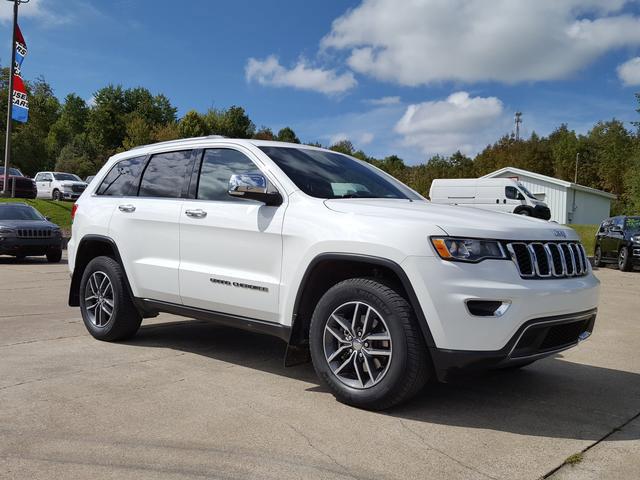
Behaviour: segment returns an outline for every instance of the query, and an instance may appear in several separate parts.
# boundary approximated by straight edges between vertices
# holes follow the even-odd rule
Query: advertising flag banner
[[[19,75],[14,75],[14,80],[12,102],[12,119],[21,122],[27,122],[29,110],[28,107],[28,101],[25,87],[22,79]]]
[[[27,53],[27,48],[26,43],[20,29],[16,23],[16,42],[15,46],[16,54],[16,64],[21,66],[24,59]]]

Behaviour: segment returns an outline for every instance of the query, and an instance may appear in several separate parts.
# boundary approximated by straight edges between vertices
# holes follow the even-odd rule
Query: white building
[[[546,202],[551,211],[551,220],[563,224],[598,224],[604,219],[610,216],[610,209],[611,201],[617,198],[615,195],[599,190],[536,173],[512,167],[504,167],[481,178],[512,178],[520,182],[540,200]]]

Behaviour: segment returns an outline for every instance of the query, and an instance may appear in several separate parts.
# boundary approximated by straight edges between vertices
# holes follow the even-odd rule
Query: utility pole
[[[522,122],[522,112],[516,112],[515,115],[515,137],[516,141],[520,140],[520,125]]]
[[[574,180],[574,184],[575,182],[577,185],[578,174],[578,170],[579,158],[580,154],[578,151],[576,154],[575,169]]]
[[[13,15],[12,33],[11,54],[11,58],[9,78],[9,85],[8,98],[6,131],[5,148],[4,171],[3,186],[1,196],[10,196],[11,192],[8,185],[11,142],[12,120],[13,81],[16,57],[16,34],[18,14],[18,8],[20,3],[28,3],[29,0],[6,0],[14,2]]]

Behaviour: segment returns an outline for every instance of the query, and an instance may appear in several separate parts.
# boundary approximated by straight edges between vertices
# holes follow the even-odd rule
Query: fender
[[[68,302],[69,306],[79,306],[79,289],[80,283],[84,269],[90,260],[79,263],[78,260],[82,258],[83,247],[89,242],[95,242],[109,245],[116,259],[121,266],[125,273],[125,277],[126,287],[131,298],[134,299],[135,297],[131,288],[125,266],[120,255],[117,245],[113,239],[107,236],[92,234],[88,234],[82,238],[76,250],[76,259],[69,292],[69,297]],[[78,268],[81,264],[83,268]]]
[[[295,334],[300,332],[295,330],[302,328],[301,322],[296,322],[302,297],[312,272],[317,265],[321,262],[329,260],[340,260],[357,262],[384,267],[392,271],[399,279],[407,295],[407,299],[411,305],[416,315],[426,343],[429,349],[435,348],[435,343],[417,296],[406,273],[399,264],[386,258],[366,255],[347,253],[324,253],[317,256],[310,262],[303,276],[296,295],[293,313],[291,335],[288,342],[289,346],[296,346],[291,342],[296,340]]]

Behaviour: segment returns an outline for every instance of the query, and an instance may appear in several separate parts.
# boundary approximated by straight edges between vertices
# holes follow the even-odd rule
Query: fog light
[[[467,309],[471,315],[483,317],[499,317],[505,314],[511,304],[511,301],[493,300],[484,300],[470,299],[465,301]]]

